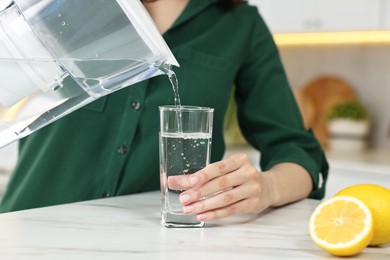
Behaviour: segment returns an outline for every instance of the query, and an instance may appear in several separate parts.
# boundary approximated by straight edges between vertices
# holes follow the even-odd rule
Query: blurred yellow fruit
[[[373,217],[374,227],[374,231],[373,238],[369,245],[374,246],[385,244],[390,242],[390,189],[379,185],[371,184],[359,184],[350,186],[338,192],[335,196],[351,196],[356,198],[360,200],[368,206],[372,213]]]
[[[339,196],[327,200],[318,205],[314,212],[312,214],[309,223],[309,227],[310,235],[315,244],[329,253],[338,256],[349,256],[357,254],[363,250],[371,241],[373,234],[373,222],[372,215],[368,207],[361,201],[352,197],[344,196]]]

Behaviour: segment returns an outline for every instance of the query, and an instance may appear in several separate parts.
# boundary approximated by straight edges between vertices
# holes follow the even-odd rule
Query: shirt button
[[[125,145],[123,145],[119,147],[117,151],[118,154],[123,155],[127,153],[127,149]]]
[[[103,196],[101,197],[106,198],[110,197],[110,193],[108,192],[103,193]]]
[[[137,101],[133,101],[131,105],[134,110],[138,111],[141,107],[141,103]]]

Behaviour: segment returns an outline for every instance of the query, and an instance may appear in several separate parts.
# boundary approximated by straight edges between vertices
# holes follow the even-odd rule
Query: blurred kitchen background
[[[343,187],[355,183],[368,182],[381,184],[390,188],[390,35],[390,0],[249,0],[251,4],[257,5],[260,12],[273,33],[276,42],[290,82],[298,101],[308,127],[313,128],[327,152],[331,168],[327,196],[331,196],[334,192]],[[369,111],[369,130],[367,134],[347,136],[343,129],[341,134],[329,134],[328,113],[334,105],[352,99],[356,100]],[[255,163],[259,160],[258,154],[248,147],[240,135],[235,121],[234,104],[232,104],[226,123],[226,137],[228,144],[228,153],[236,150],[248,152]],[[10,173],[16,162],[16,143],[0,149],[0,198]],[[345,140],[336,139],[345,136]]]
[[[330,166],[326,197],[329,197],[342,188],[356,183],[376,183],[390,188],[390,29],[390,0],[248,0],[252,4],[256,5],[274,36],[290,82],[304,117],[306,126],[313,129],[326,151]],[[229,147],[228,152],[243,151],[248,152],[255,163],[259,160],[258,154],[247,146],[235,125],[234,104],[225,126]],[[360,118],[364,121],[361,125],[353,123],[351,127],[342,120],[331,120],[331,116],[336,117],[351,117],[354,121]],[[358,112],[362,106],[369,114],[368,118]],[[348,103],[351,99],[355,100],[360,106]]]

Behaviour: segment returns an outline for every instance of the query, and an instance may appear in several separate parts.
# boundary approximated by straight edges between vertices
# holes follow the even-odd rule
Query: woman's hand
[[[204,221],[216,219],[239,213],[251,213],[256,214],[272,205],[275,199],[273,192],[272,178],[269,178],[269,174],[263,173],[260,174],[250,161],[247,155],[242,153],[238,153],[230,156],[223,160],[209,165],[203,169],[191,175],[186,175],[171,177],[168,180],[168,186],[172,189],[177,189],[186,190],[180,194],[180,200],[183,205],[183,212],[186,214],[196,214],[198,221]]]

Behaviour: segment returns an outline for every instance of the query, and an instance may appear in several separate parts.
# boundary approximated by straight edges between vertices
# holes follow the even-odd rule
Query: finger
[[[168,188],[175,190],[186,190],[192,187],[205,183],[210,180],[216,178],[214,177],[221,176],[238,168],[243,164],[239,160],[234,158],[232,155],[231,157],[222,161],[212,164],[193,174],[170,176],[168,178]]]
[[[190,189],[180,194],[180,200],[182,204],[189,204],[193,202],[197,201],[205,197],[211,196],[216,193],[230,189],[234,187],[239,186],[246,182],[248,179],[248,173],[241,169],[239,169],[229,174],[226,174],[222,176],[215,178],[202,186],[198,186]]]
[[[183,208],[183,212],[186,214],[197,214],[220,208],[222,208],[235,203],[246,198],[250,196],[251,191],[244,186],[241,186],[222,192],[212,197],[202,200],[196,202],[191,204],[185,205]]]
[[[172,190],[186,190],[190,188],[191,186],[189,183],[189,176],[187,175],[179,175],[175,176],[170,176],[167,178],[168,182],[168,188]]]
[[[186,190],[191,188],[196,185],[196,182],[198,181],[195,181],[191,178],[193,174],[188,174],[184,175],[168,176],[168,185],[169,189],[176,190]]]
[[[222,176],[238,169],[246,162],[248,161],[248,156],[245,154],[235,154],[230,156],[225,159],[211,164],[207,166],[201,170],[189,176],[189,184],[193,187],[197,186],[202,185],[217,177]]]

